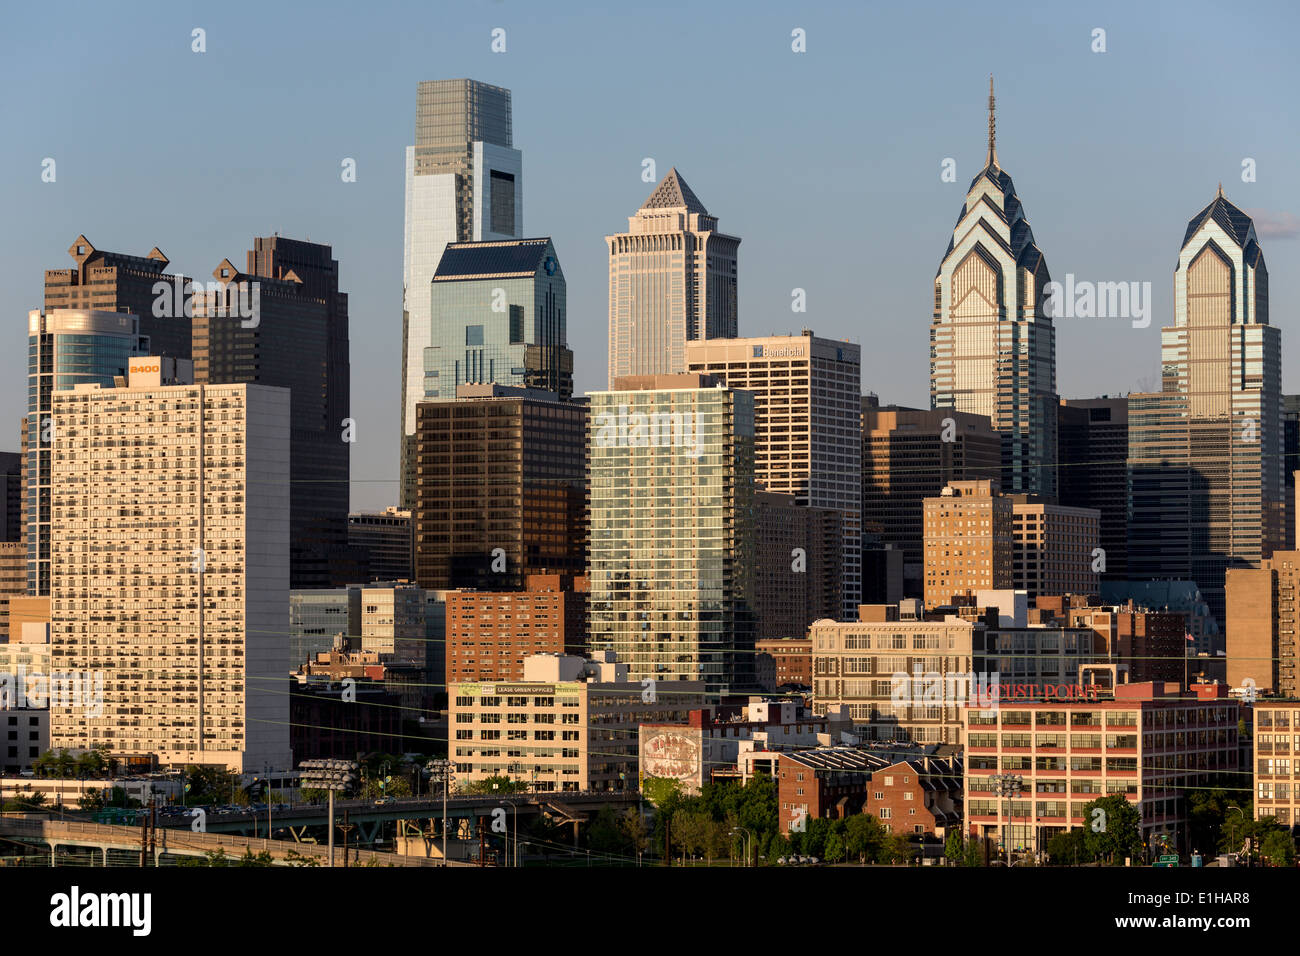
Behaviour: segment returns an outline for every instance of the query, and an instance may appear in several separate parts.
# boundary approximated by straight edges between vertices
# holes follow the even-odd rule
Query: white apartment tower
[[[157,359],[134,359],[127,384],[110,389],[91,383],[53,394],[51,669],[73,674],[103,674],[102,703],[94,708],[55,706],[51,715],[51,747],[82,748],[103,745],[118,757],[155,755],[161,765],[220,765],[243,773],[290,768],[288,670],[289,594],[289,390],[248,384],[164,386]]]

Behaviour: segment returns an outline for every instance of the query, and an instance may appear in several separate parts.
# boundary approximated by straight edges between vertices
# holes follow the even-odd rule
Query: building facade
[[[1014,537],[1013,503],[1010,497],[999,494],[996,481],[965,481],[948,484],[937,497],[923,499],[924,589],[926,607],[931,608],[950,604],[956,596],[972,596],[980,590],[1002,590],[1011,588],[1013,583]]]
[[[133,374],[125,388],[102,388],[93,383],[55,392],[52,514],[51,665],[54,670],[103,676],[102,699],[97,707],[51,706],[51,746],[74,749],[104,746],[120,757],[153,755],[162,764],[221,765],[241,772],[290,766],[288,723],[289,460],[290,398],[286,390],[253,385],[159,385],[156,374]]]
[[[514,239],[523,236],[523,196],[522,153],[512,146],[511,91],[469,79],[420,82],[417,87],[415,142],[406,149],[401,396],[402,431],[401,508],[411,510],[414,505],[414,443],[417,403],[425,399],[425,349],[433,344],[430,285],[447,243]]]
[[[1030,626],[992,611],[972,620],[953,615],[907,620],[892,614],[868,614],[882,609],[864,606],[862,620],[850,623],[819,622],[811,628],[814,708],[819,714],[843,706],[868,739],[909,741],[924,745],[961,743],[962,707],[969,700],[993,710],[1018,699],[1077,696],[1092,692],[1080,684],[1080,665],[1105,656],[1092,629],[1057,626]]]
[[[186,359],[191,358],[191,324],[189,304],[192,294],[191,280],[183,275],[164,272],[170,261],[156,246],[144,257],[96,249],[84,235],[79,235],[67,251],[77,265],[72,269],[46,270],[44,281],[44,309],[47,313],[59,310],[120,312],[134,314],[138,319],[139,333],[147,339],[145,349],[149,354]]]
[[[417,583],[427,589],[520,590],[528,573],[583,573],[586,560],[585,469],[587,410],[581,403],[556,401],[552,393],[497,386],[460,386],[458,400],[426,402],[419,405],[417,437],[417,495],[414,515]]]
[[[1061,506],[1030,496],[1012,496],[1013,536],[1014,540],[1012,585],[1014,589],[1027,591],[1031,598],[1041,594],[1069,594],[1097,595],[1099,588],[1099,531],[1101,515],[1096,509]]]
[[[319,588],[352,583],[356,578],[356,562],[347,548],[347,520],[349,508],[350,370],[348,351],[348,296],[339,291],[339,268],[330,246],[275,236],[255,238],[243,272],[226,258],[213,271],[214,287],[193,299],[194,382],[202,384],[244,383],[289,388],[291,395],[291,585],[296,588]]]
[[[764,672],[764,658],[770,659],[771,686],[762,686],[765,691],[774,692],[787,687],[812,689],[812,642],[810,638],[798,638],[760,639],[756,641],[756,653],[759,660],[759,672]]]
[[[1255,568],[1233,568],[1226,572],[1226,621],[1227,681],[1233,687],[1252,685],[1262,694],[1279,695],[1290,698],[1300,696],[1300,685],[1297,681],[1297,636],[1300,625],[1296,595],[1300,577],[1300,551],[1278,552]]]
[[[536,655],[527,659],[522,682],[472,682],[449,686],[451,743],[454,780],[457,785],[502,775],[526,784],[534,792],[589,791],[628,791],[637,789],[638,729],[642,723],[682,723],[706,690],[701,683],[685,682],[664,686],[647,700],[641,681],[630,679],[626,668],[607,653],[594,655],[590,661],[567,655]]]
[[[711,216],[675,168],[664,177],[633,217],[629,217],[627,233],[606,236],[609,259],[609,388],[621,377],[684,373],[687,369],[686,344],[692,340],[735,337],[738,333],[737,261],[740,238],[719,233],[717,217]]]
[[[50,594],[50,525],[53,430],[53,398],[55,391],[88,382],[111,388],[116,378],[127,376],[131,358],[143,354],[145,341],[139,334],[139,316],[117,311],[61,310],[28,312],[28,400],[25,483],[28,563],[27,586],[30,594],[44,596]]]
[[[446,594],[446,681],[448,685],[465,682],[523,680],[524,660],[536,654],[566,654],[579,657],[585,652],[588,591],[586,578],[547,574],[527,574],[523,591],[451,591]]]
[[[792,637],[805,634],[809,624],[822,618],[839,618],[842,614],[842,590],[844,579],[840,557],[843,547],[842,512],[800,506],[793,495],[759,491],[755,493],[756,549],[755,629],[756,639]]]
[[[572,396],[573,357],[566,343],[567,304],[565,279],[550,238],[487,241],[447,244],[432,279],[430,341],[425,350],[422,400],[455,399],[458,386],[466,384],[494,384],[525,387],[550,392],[565,400]]]
[[[894,406],[882,407],[864,398],[862,412],[862,518],[864,532],[902,550],[905,597],[920,597],[923,593],[923,505],[925,498],[939,495],[944,487],[955,481],[1001,480],[1001,436],[993,429],[988,417],[946,409],[923,410]]]
[[[1058,412],[1058,503],[1063,506],[1094,509],[1100,512],[1099,545],[1103,550],[1105,565],[1099,573],[1103,578],[1121,580],[1127,575],[1128,490],[1127,458],[1128,450],[1128,399],[1104,397],[1094,399],[1061,399]]]
[[[795,496],[798,505],[836,510],[842,515],[842,542],[836,562],[842,571],[842,608],[836,616],[851,620],[861,599],[862,572],[861,537],[861,347],[852,343],[821,338],[806,330],[802,335],[735,339],[706,338],[687,342],[685,351],[687,372],[716,375],[730,387],[751,391],[755,397],[755,476],[765,491]]]
[[[1300,726],[1300,704],[1294,699],[1256,701],[1253,710],[1253,739],[1255,760],[1252,769],[1255,820],[1272,817],[1284,828],[1292,828],[1300,817],[1300,782],[1296,776],[1300,771],[1300,741],[1297,737],[1297,730]]]
[[[350,546],[364,550],[367,556],[368,580],[413,580],[413,529],[411,512],[390,507],[381,512],[351,512],[348,517],[348,542]]]
[[[684,375],[619,378],[616,391],[590,393],[590,643],[594,649],[613,650],[635,680],[701,681],[715,694],[753,686],[755,557],[754,478],[754,409],[752,392],[728,388],[708,376]]]
[[[1048,301],[1050,276],[1009,175],[1000,166],[995,145],[992,82],[990,78],[988,150],[985,165],[972,182],[934,282],[934,307],[930,338],[930,406],[987,416],[1003,437],[1001,488],[1007,493],[1056,495],[1057,409],[1054,326]]]
[[[1225,697],[1180,698],[1178,685],[1144,684],[1119,685],[1112,700],[1005,704],[996,710],[965,709],[965,820],[970,836],[1008,836],[1012,849],[1042,852],[1053,835],[1090,823],[1083,810],[1090,801],[1121,794],[1140,811],[1142,840],[1150,845],[1155,834],[1173,834],[1181,845],[1187,829],[1187,791],[1217,785],[1238,771],[1238,703]],[[999,799],[991,777],[998,773],[1020,775],[1023,787],[1019,798]]]
[[[290,593],[289,667],[295,668],[314,660],[319,653],[332,651],[339,636],[359,638],[361,615],[361,589],[359,585],[345,588],[319,589],[294,589]]]
[[[1284,500],[1280,330],[1269,324],[1268,273],[1251,218],[1224,198],[1221,186],[1216,198],[1189,222],[1175,269],[1175,324],[1161,329],[1162,392],[1129,395],[1129,465],[1130,487],[1129,568],[1131,578],[1184,578],[1194,580],[1220,623],[1225,611],[1224,577],[1228,568],[1255,566],[1283,545]]]

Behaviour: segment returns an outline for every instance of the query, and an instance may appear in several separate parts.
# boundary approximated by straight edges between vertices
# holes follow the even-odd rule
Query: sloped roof
[[[674,167],[673,167],[642,205],[641,209],[672,208],[680,208],[684,206],[689,212],[708,215],[707,211],[700,201]]]
[[[550,244],[549,237],[485,242],[450,243],[446,246],[432,280],[441,281],[480,277],[510,278],[533,276],[544,263]]]
[[[1181,248],[1185,248],[1207,219],[1212,219],[1231,236],[1239,247],[1244,248],[1251,235],[1253,224],[1250,216],[1225,199],[1220,186],[1220,191],[1213,201],[1194,217],[1189,222]]]

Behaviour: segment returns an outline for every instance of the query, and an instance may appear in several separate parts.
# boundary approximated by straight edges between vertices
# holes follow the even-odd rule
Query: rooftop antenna
[[[988,151],[987,166],[991,168],[998,168],[998,163],[995,144],[996,136],[994,82],[992,73],[989,79],[989,92],[988,109],[989,113],[988,124]]]

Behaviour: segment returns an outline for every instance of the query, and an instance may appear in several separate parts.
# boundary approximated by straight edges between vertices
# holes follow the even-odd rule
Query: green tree
[[[190,805],[199,805],[237,803],[247,804],[247,797],[242,792],[239,782],[240,775],[220,767],[190,765],[184,769],[184,782],[189,786],[189,790],[185,795],[185,802]]]
[[[1139,861],[1142,855],[1141,820],[1139,811],[1122,795],[1115,795],[1094,800],[1086,804],[1083,810],[1085,846],[1091,860],[1103,860],[1112,865],[1122,865],[1127,856]],[[1100,815],[1094,810],[1102,810]]]
[[[622,855],[626,849],[626,839],[615,812],[612,808],[604,807],[593,818],[586,831],[586,842],[589,849],[596,852],[614,855]]]
[[[640,810],[636,808],[628,808],[618,817],[618,826],[623,838],[625,846],[635,853],[645,853],[650,843],[650,834]]]
[[[893,832],[886,839],[882,853],[882,858],[885,862],[894,863],[907,863],[911,861],[916,852],[909,837],[905,833]]]
[[[790,841],[784,834],[774,831],[766,836],[761,855],[767,865],[775,865],[778,859],[789,857],[793,851]]]
[[[944,857],[950,864],[959,865],[965,858],[965,841],[962,833],[959,829],[951,828],[945,839]]]
[[[833,832],[827,838],[824,851],[824,860],[829,864],[836,864],[844,861],[846,853],[845,840],[839,833]]]
[[[269,851],[262,851],[254,856],[251,848],[246,848],[245,853],[234,865],[241,867],[269,867],[274,865],[274,862]]]
[[[518,781],[506,776],[498,775],[478,780],[463,782],[458,788],[458,793],[479,795],[496,794],[505,794],[528,791],[528,784],[523,781]]]
[[[674,797],[680,795],[680,785],[678,781],[667,778],[646,777],[642,780],[641,791],[647,801],[657,807]]]
[[[857,858],[861,863],[878,862],[888,833],[881,823],[871,814],[861,813],[850,816],[846,823],[846,851],[849,856]]]
[[[1261,840],[1261,855],[1269,866],[1290,867],[1294,865],[1296,852],[1295,842],[1290,833],[1279,828],[1267,832]]]
[[[1080,826],[1054,835],[1048,842],[1046,849],[1052,865],[1072,866],[1092,862],[1094,858],[1089,851],[1086,830]]]

